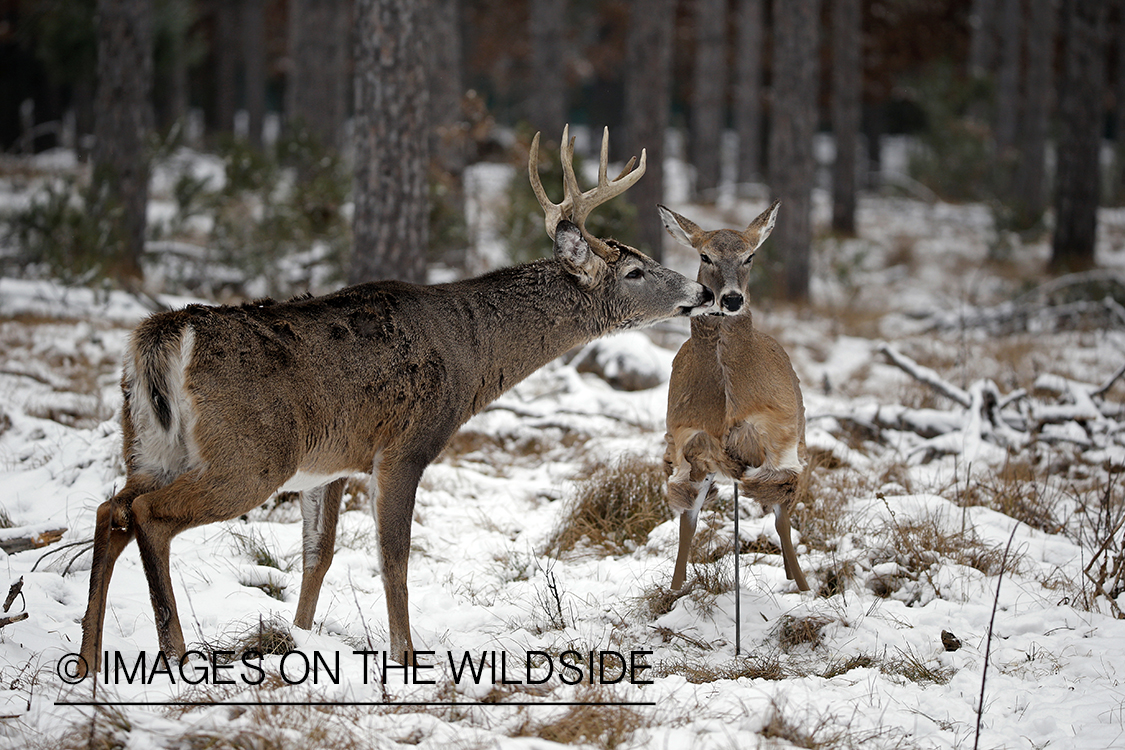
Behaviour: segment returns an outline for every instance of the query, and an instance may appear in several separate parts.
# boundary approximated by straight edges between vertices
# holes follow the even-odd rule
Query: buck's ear
[[[581,287],[592,286],[605,269],[605,262],[593,252],[577,225],[567,220],[562,220],[555,228],[554,254],[568,272],[577,279]]]
[[[663,224],[670,235],[680,243],[686,246],[694,248],[693,238],[701,233],[700,228],[693,222],[662,205],[656,204]]]
[[[743,234],[748,243],[756,250],[768,237],[774,228],[778,211],[780,206],[780,200],[775,200],[765,211],[752,221]]]

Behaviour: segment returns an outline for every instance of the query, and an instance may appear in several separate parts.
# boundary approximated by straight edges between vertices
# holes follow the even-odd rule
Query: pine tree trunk
[[[527,100],[527,117],[534,130],[542,132],[544,138],[555,140],[560,137],[567,117],[566,85],[567,75],[566,12],[568,3],[564,0],[529,0],[529,30],[531,49],[531,70],[530,91]]]
[[[970,15],[970,28],[971,32],[970,45],[969,74],[976,78],[986,78],[992,76],[996,68],[998,58],[997,53],[996,36],[999,2],[1002,0],[973,0]]]
[[[771,189],[782,203],[773,235],[773,251],[784,266],[783,297],[791,301],[803,301],[808,298],[810,274],[811,220],[811,193],[815,177],[813,139],[817,116],[819,0],[774,0],[774,11],[773,98],[769,157]]]
[[[237,80],[239,60],[239,28],[241,17],[241,0],[226,0],[215,4],[216,22],[216,36],[214,51],[216,57],[214,126],[216,133],[227,134],[233,132],[234,117],[237,107]]]
[[[690,148],[691,160],[696,172],[695,194],[707,200],[714,200],[714,192],[720,184],[722,134],[725,118],[725,105],[727,74],[726,43],[726,0],[695,0],[695,63],[693,75],[693,92],[691,116]]]
[[[734,117],[738,140],[737,183],[747,183],[761,176],[762,114],[761,98],[762,88],[762,50],[764,19],[764,0],[738,0],[738,41],[736,51],[736,81],[734,87]]]
[[[109,274],[128,285],[142,278],[141,260],[144,248],[148,183],[147,141],[153,118],[149,99],[153,68],[152,49],[151,8],[149,0],[97,0],[98,54],[93,153],[95,194],[102,205],[87,207],[111,218],[114,254],[109,263]]]
[[[1009,160],[1013,158],[1011,152],[1015,145],[1020,102],[1021,43],[1023,36],[1023,21],[1021,9],[1021,0],[1000,0],[999,20],[1000,62],[997,78],[995,129],[995,138],[997,153],[1002,159]]]
[[[625,196],[637,207],[638,242],[640,249],[659,261],[663,258],[664,231],[655,204],[664,202],[664,142],[669,120],[672,54],[675,0],[632,0],[626,54],[625,77],[625,128],[626,156],[639,156],[641,148],[647,151],[646,174]]]
[[[467,163],[460,128],[463,121],[462,100],[464,93],[462,63],[461,0],[434,0],[431,4],[433,19],[430,25],[427,47],[430,53],[430,116],[432,128],[431,150],[436,162],[443,171],[459,178]]]
[[[832,226],[835,231],[854,235],[856,230],[857,172],[857,151],[861,112],[860,107],[862,91],[862,8],[860,0],[832,0],[832,40],[833,50],[832,83],[832,125],[836,148],[832,185],[833,205]]]
[[[1017,216],[1017,226],[1030,227],[1039,221],[1046,207],[1045,164],[1046,145],[1049,127],[1055,44],[1055,0],[1029,0],[1029,12],[1027,20],[1027,65],[1023,90],[1020,120],[1017,129],[1017,150],[1019,154],[1012,200]]]
[[[248,140],[253,147],[260,148],[262,144],[262,133],[265,111],[265,99],[267,83],[266,70],[266,49],[264,7],[265,0],[242,0],[243,7],[242,20],[242,51],[244,76],[245,104],[248,116]]]
[[[1063,0],[1063,15],[1065,46],[1062,77],[1058,102],[1060,124],[1055,206],[1056,222],[1050,266],[1054,272],[1073,272],[1093,267],[1100,188],[1099,150],[1101,137],[1106,60],[1104,55],[1103,30],[1107,17],[1105,0]]]
[[[427,170],[429,158],[429,102],[425,51],[425,21],[432,10],[430,0],[358,0],[356,6],[358,40],[356,57],[355,180],[354,252],[349,276],[352,283],[391,278],[420,283],[425,281],[428,228]]]
[[[352,35],[347,0],[292,0],[290,7],[290,35],[289,39],[291,68],[287,91],[289,124],[298,128],[304,128],[326,146],[340,148],[342,127],[346,115],[347,93],[347,52]]]

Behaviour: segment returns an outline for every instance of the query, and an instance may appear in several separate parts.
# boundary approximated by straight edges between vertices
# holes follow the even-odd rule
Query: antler
[[[554,240],[556,226],[562,219],[569,219],[579,227],[583,235],[596,253],[607,260],[616,260],[618,252],[603,241],[589,234],[583,223],[593,209],[622,193],[638,181],[646,170],[646,152],[643,148],[635,170],[636,157],[631,158],[617,178],[612,181],[607,180],[608,150],[608,126],[604,129],[600,155],[598,185],[585,192],[580,192],[573,166],[574,139],[569,137],[569,125],[564,128],[560,151],[564,177],[564,197],[560,203],[554,204],[548,198],[542,186],[538,172],[539,132],[534,136],[529,155],[529,176],[532,188],[545,214],[545,227],[548,235]]]

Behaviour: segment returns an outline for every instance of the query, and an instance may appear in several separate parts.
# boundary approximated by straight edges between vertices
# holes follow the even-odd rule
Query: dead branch
[[[972,400],[968,393],[941,378],[936,371],[915,362],[897,351],[888,344],[882,343],[877,350],[881,353],[894,365],[915,379],[960,405],[967,408],[971,406]]]
[[[0,549],[8,554],[12,554],[46,546],[59,541],[67,530],[66,527],[39,532],[28,536],[6,538],[0,541]]]
[[[0,617],[0,629],[11,624],[28,619],[29,615],[26,611],[22,613],[8,617]]]
[[[16,597],[21,594],[23,585],[23,577],[21,576],[16,582],[11,585],[3,606],[3,611],[8,612]]]

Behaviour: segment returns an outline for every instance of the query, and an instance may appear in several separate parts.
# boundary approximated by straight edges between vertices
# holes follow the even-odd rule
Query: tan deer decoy
[[[807,461],[804,407],[799,381],[783,348],[771,337],[755,329],[745,300],[754,253],[773,230],[779,202],[775,202],[743,231],[727,230],[703,231],[694,223],[663,206],[658,207],[665,228],[677,241],[699,252],[701,263],[697,280],[714,292],[719,310],[691,320],[691,336],[675,357],[669,386],[665,462],[668,484],[668,503],[680,516],[679,545],[671,587],[678,590],[685,581],[689,554],[701,506],[713,494],[715,477],[722,474],[734,480],[743,493],[774,512],[776,528],[780,537],[786,574],[802,591],[809,590],[792,545],[789,511],[794,500],[797,479]]]
[[[598,186],[581,193],[572,168],[573,143],[564,129],[562,152],[566,195],[558,206],[547,201],[538,177],[538,134],[530,148],[529,175],[547,217],[546,229],[554,241],[554,256],[454,283],[424,286],[388,281],[358,285],[324,296],[216,307],[198,305],[150,316],[131,335],[124,363],[122,421],[127,478],[123,489],[97,509],[88,607],[82,623],[82,668],[98,669],[109,582],[116,558],[135,537],[150,590],[160,648],[171,657],[186,650],[169,572],[170,540],[187,528],[235,518],[264,503],[276,490],[300,491],[303,522],[303,579],[293,624],[310,629],[321,583],[333,557],[337,518],[346,476],[371,471],[370,500],[378,525],[391,652],[412,660],[413,648],[408,611],[407,576],[413,511],[418,480],[459,426],[508,389],[562,353],[609,332],[712,309],[710,291],[627,246],[589,236],[583,225],[589,211],[632,186],[644,172],[644,151],[636,169],[630,163],[616,180],[606,180],[608,130],[603,138]]]

